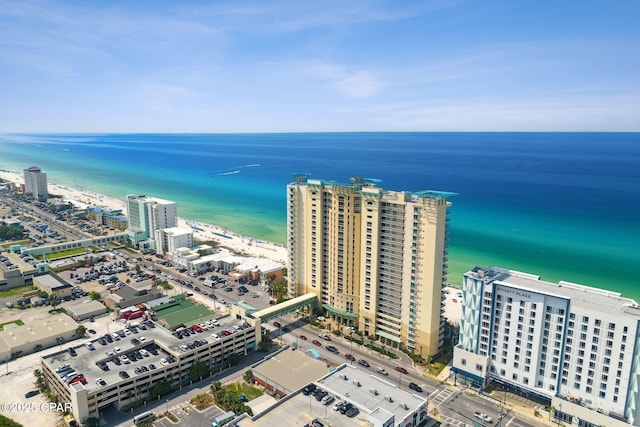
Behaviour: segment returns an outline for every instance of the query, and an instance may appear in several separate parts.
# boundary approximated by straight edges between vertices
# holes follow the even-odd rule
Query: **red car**
[[[346,354],[345,357],[346,359],[351,361],[355,361],[357,359],[351,354]]]
[[[86,378],[81,376],[72,380],[71,383],[80,382],[83,384],[86,384],[87,382]]]
[[[399,366],[395,368],[395,370],[404,374],[408,374],[408,371],[404,368]]]
[[[299,339],[304,340],[306,341],[307,339],[307,337],[303,335],[301,335],[300,334]]]
[[[318,346],[322,346],[321,342],[317,340],[313,340],[312,343]]]
[[[201,332],[204,330],[198,325],[194,325],[190,328],[193,330],[200,333]]]
[[[275,321],[273,322],[273,326],[278,327],[278,328],[282,326],[281,325],[279,322]]]

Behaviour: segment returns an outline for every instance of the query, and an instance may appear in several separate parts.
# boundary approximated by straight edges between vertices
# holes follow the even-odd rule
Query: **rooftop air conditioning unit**
[[[393,398],[389,395],[388,395],[384,397],[385,400],[389,402],[393,402]]]
[[[377,395],[380,393],[375,389],[371,389],[369,390],[373,395]]]

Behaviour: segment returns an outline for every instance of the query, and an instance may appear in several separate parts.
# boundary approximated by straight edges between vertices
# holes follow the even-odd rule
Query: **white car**
[[[149,356],[149,352],[145,349],[140,349],[139,351],[141,355],[145,356],[143,357],[147,357]]]
[[[144,336],[140,336],[139,335],[138,340],[142,343],[146,342],[146,338]]]
[[[483,421],[488,423],[492,423],[493,421],[491,417],[484,413],[476,411],[475,413],[474,411],[474,416],[479,419]]]
[[[120,353],[122,350],[118,347],[114,347],[115,354],[116,353]]]
[[[332,408],[334,412],[335,411],[337,411],[341,408],[343,401],[342,403],[339,399],[338,401],[336,401]]]

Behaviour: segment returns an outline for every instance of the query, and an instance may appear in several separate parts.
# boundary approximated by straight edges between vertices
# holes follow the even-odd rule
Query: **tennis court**
[[[166,303],[156,307],[155,308],[157,322],[167,329],[172,330],[181,325],[190,326],[216,317],[205,305],[196,305],[191,300],[187,299],[182,295],[177,295],[172,302]]]

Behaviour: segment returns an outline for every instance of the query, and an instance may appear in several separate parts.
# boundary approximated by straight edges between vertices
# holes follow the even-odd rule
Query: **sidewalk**
[[[511,412],[515,412],[519,418],[540,426],[557,426],[550,418],[550,414],[539,405],[520,396],[509,393],[503,393],[497,390],[492,390],[489,394],[483,391],[477,392],[477,396],[484,399],[492,402],[499,406],[503,405],[507,413]],[[466,389],[466,386],[454,385],[448,382],[450,378],[452,365],[450,361],[435,379],[439,382],[447,384],[449,388],[459,391]],[[535,416],[536,410],[540,416]]]

